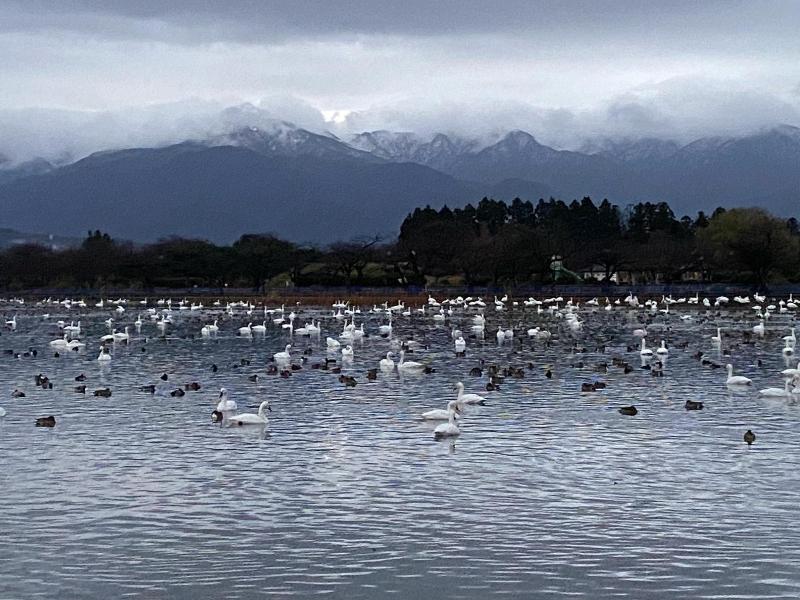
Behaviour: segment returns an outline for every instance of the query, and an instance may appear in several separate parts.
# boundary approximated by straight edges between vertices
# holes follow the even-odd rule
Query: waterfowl
[[[744,441],[746,442],[748,446],[751,446],[756,440],[756,436],[749,428],[745,433],[743,437]]]
[[[466,348],[466,342],[462,336],[460,336],[455,339],[454,343],[455,353],[461,353],[465,352]]]
[[[395,369],[395,363],[392,359],[393,354],[391,352],[387,352],[386,356],[379,362],[379,368],[383,371],[390,371]]]
[[[664,355],[668,354],[669,352],[665,345],[665,341],[661,339],[661,344],[659,348],[656,351],[657,354]]]
[[[36,419],[35,424],[38,427],[54,427],[56,423],[55,417],[51,415],[46,417],[40,417]]]
[[[112,396],[112,392],[110,388],[103,388],[94,391],[93,394],[96,397],[110,397]]]
[[[697,401],[687,400],[685,404],[685,409],[688,410],[702,410],[704,406],[702,402]]]
[[[255,325],[251,327],[251,331],[253,332],[260,333],[265,333],[266,331],[266,321],[263,321],[261,325]]]
[[[354,352],[352,347],[351,345],[347,345],[346,347],[342,349],[341,353],[344,360],[352,360],[354,356]]]
[[[248,325],[244,327],[240,327],[238,330],[238,334],[241,336],[251,336],[252,334],[252,323],[248,323]]]
[[[274,354],[273,357],[276,362],[287,362],[291,360],[290,350],[291,348],[291,344],[287,344],[284,351],[280,352]]]
[[[711,341],[716,344],[720,344],[722,341],[721,329],[717,327],[717,332],[716,336],[711,336]]]
[[[749,378],[742,376],[733,376],[733,367],[731,364],[727,364],[726,366],[728,377],[726,381],[726,385],[749,385],[753,382]]]
[[[653,352],[652,350],[646,347],[646,341],[643,337],[641,340],[641,346],[640,355],[643,356],[652,356]]]
[[[786,379],[785,382],[784,388],[771,387],[759,390],[759,394],[763,396],[770,397],[788,397],[793,393],[790,389],[791,379]]]
[[[421,418],[424,420],[437,420],[441,421],[449,419],[451,411],[455,412],[456,414],[454,418],[458,419],[461,411],[456,400],[452,400],[447,403],[447,409],[435,409],[421,413]]]
[[[103,348],[100,352],[98,356],[97,360],[101,362],[105,362],[110,361],[112,357],[107,348]]]
[[[406,372],[421,372],[426,370],[426,366],[421,363],[413,361],[405,361],[404,357],[405,355],[405,351],[401,349],[400,354],[400,359],[397,365],[398,370]]]
[[[266,416],[265,411],[269,410],[271,412],[270,402],[266,400],[260,404],[257,414],[247,413],[243,413],[235,415],[229,417],[227,422],[229,426],[259,425],[263,426],[267,424],[268,420]]]
[[[457,382],[454,387],[454,390],[457,391],[457,396],[456,401],[459,406],[477,404],[481,405],[485,404],[486,400],[485,398],[479,395],[470,393],[466,394],[464,392],[464,384],[461,382]]]
[[[216,411],[218,411],[223,415],[231,413],[238,409],[237,403],[233,400],[229,399],[228,392],[225,388],[220,388],[218,399],[219,397],[218,403],[216,407]]]
[[[628,416],[634,416],[638,414],[638,411],[635,406],[631,405],[632,406],[622,407],[617,410],[620,414]]]
[[[460,430],[456,423],[456,412],[454,408],[448,411],[448,422],[439,424],[434,430],[434,439],[440,439],[448,437],[454,437],[460,435]]]

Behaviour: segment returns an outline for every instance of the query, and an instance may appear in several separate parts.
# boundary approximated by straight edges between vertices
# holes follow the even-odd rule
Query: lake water
[[[128,346],[116,345],[109,365],[97,363],[98,344],[111,310],[2,305],[7,317],[18,314],[17,330],[0,335],[1,349],[38,349],[38,357],[0,356],[0,404],[8,413],[0,424],[0,598],[386,598],[796,598],[800,596],[800,534],[796,526],[800,500],[800,407],[787,400],[758,397],[758,388],[783,385],[777,372],[790,362],[780,351],[792,317],[778,314],[767,324],[767,337],[744,345],[738,332],[752,328],[751,310],[728,311],[706,322],[669,318],[669,333],[650,327],[650,345],[664,337],[672,348],[661,379],[641,367],[638,350],[627,353],[641,310],[579,311],[584,330],[573,335],[560,319],[533,311],[487,312],[487,340],[468,339],[467,358],[455,357],[448,324],[436,325],[429,316],[399,317],[393,336],[429,344],[406,358],[430,363],[437,372],[418,376],[380,375],[374,383],[364,377],[391,346],[375,333],[385,317],[366,313],[355,318],[372,335],[355,346],[356,388],[345,388],[334,374],[309,367],[326,356],[325,336],[340,333],[343,323],[326,317],[321,340],[294,339],[297,364],[305,347],[315,348],[308,364],[288,378],[267,375],[264,366],[290,337],[271,323],[265,335],[240,340],[234,332],[250,320],[241,311],[222,322],[216,339],[189,338],[214,316],[178,310],[164,340],[149,319]],[[485,406],[467,407],[458,439],[437,441],[419,413],[444,406],[457,380],[488,399]],[[272,401],[267,430],[220,427],[209,419],[223,385],[242,410],[253,412],[264,398]],[[55,320],[79,320],[89,349],[55,358],[46,342],[59,336]],[[526,366],[524,379],[506,379],[499,391],[485,392],[486,378],[467,374],[480,358],[491,364]],[[724,369],[709,369],[691,356],[697,350],[755,380],[752,389],[728,390]],[[733,356],[721,357],[708,340],[718,324],[735,335],[723,343]],[[551,347],[529,341],[524,331],[535,324],[548,328],[555,336]],[[614,367],[602,375],[593,366],[621,355],[636,368],[629,375]],[[496,344],[496,323],[516,326],[516,343]],[[581,394],[580,383],[600,378],[609,385],[604,391]],[[203,388],[175,398],[163,393],[194,380]],[[52,414],[58,419],[54,429],[34,427],[35,418]],[[51,377],[52,391],[34,387],[37,372]],[[87,395],[72,392],[79,373],[86,373]],[[616,409],[633,403],[640,411],[636,417],[621,416]],[[131,306],[116,324],[132,324],[138,309]],[[685,411],[685,400],[703,400],[704,411]],[[111,398],[93,397],[91,391],[107,386],[114,390]],[[741,439],[747,428],[759,437],[750,449]],[[297,323],[331,311],[303,311]],[[139,385],[159,384],[156,395],[138,391]],[[461,311],[451,323],[470,328]],[[25,398],[10,397],[15,387],[27,393]],[[575,342],[588,352],[572,352]]]

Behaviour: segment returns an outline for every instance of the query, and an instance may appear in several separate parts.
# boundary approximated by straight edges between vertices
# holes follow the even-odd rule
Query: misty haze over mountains
[[[508,200],[518,197],[533,201],[551,196],[568,201],[586,196],[622,205],[642,201],[668,201],[677,214],[691,214],[720,206],[762,206],[781,216],[795,215],[800,204],[800,128],[784,125],[747,135],[702,138],[686,144],[658,138],[622,139],[594,138],[575,150],[559,150],[540,143],[533,134],[515,129],[490,140],[440,133],[426,136],[408,132],[373,131],[338,137],[332,133],[311,131],[284,121],[258,118],[253,126],[238,116],[214,132],[158,147],[102,151],[56,167],[42,158],[18,163],[0,157],[0,203],[4,208],[3,227],[75,236],[97,227],[121,238],[146,242],[170,235],[207,238],[216,242],[229,242],[246,232],[273,232],[294,241],[324,243],[360,235],[396,233],[404,216],[416,206],[462,205],[487,196]]]

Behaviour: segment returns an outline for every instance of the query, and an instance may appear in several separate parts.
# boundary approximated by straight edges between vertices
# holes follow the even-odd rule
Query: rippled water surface
[[[322,339],[294,339],[296,364],[307,346],[314,349],[307,364],[288,378],[265,374],[266,360],[287,343],[288,333],[270,323],[266,334],[243,340],[234,333],[250,319],[241,312],[222,320],[217,338],[199,339],[199,327],[215,318],[208,312],[176,311],[165,340],[148,318],[128,346],[116,345],[109,365],[95,360],[110,309],[86,309],[80,314],[87,351],[55,357],[47,342],[59,336],[55,320],[78,320],[78,309],[4,305],[6,317],[18,314],[17,330],[0,335],[0,349],[38,350],[37,357],[0,356],[0,404],[8,413],[0,424],[0,598],[245,598],[254,597],[413,598],[562,597],[593,598],[797,598],[800,594],[799,407],[790,401],[758,397],[758,388],[783,385],[778,372],[788,364],[780,349],[792,318],[778,314],[768,323],[766,339],[744,345],[740,332],[752,328],[748,310],[726,312],[712,322],[679,320],[680,309],[655,320],[671,329],[650,328],[649,343],[665,338],[671,348],[663,379],[642,368],[632,333],[642,310],[580,311],[583,331],[572,334],[562,320],[533,311],[487,312],[486,340],[469,339],[466,359],[454,356],[450,326],[470,327],[462,312],[439,326],[428,316],[399,317],[393,337],[416,339],[429,346],[406,357],[432,364],[437,372],[418,376],[381,375],[372,383],[364,376],[390,348],[390,341],[375,335],[383,315],[359,314],[369,336],[355,346],[355,362],[343,371],[358,377],[356,388],[343,387],[335,374],[310,367],[325,357],[325,336],[340,333],[343,323],[327,317],[331,311],[302,311],[297,322],[324,314]],[[487,404],[466,409],[457,441],[434,441],[433,424],[419,420],[421,411],[444,407],[458,381],[487,398]],[[263,399],[271,400],[268,430],[220,427],[210,421],[219,388],[225,386],[242,410],[253,412]],[[485,392],[487,378],[467,374],[479,362],[525,367],[525,378],[504,380],[499,391]],[[724,370],[705,367],[691,355],[697,351],[754,379],[753,389],[727,389]],[[723,343],[733,356],[721,357],[708,340],[718,324],[734,335]],[[554,333],[552,345],[530,342],[524,331],[537,324]],[[616,366],[601,374],[594,366],[619,355],[635,368],[629,375]],[[496,324],[516,327],[515,343],[496,344]],[[172,398],[167,392],[195,380],[203,389]],[[580,384],[598,379],[608,382],[605,391],[580,393]],[[58,421],[53,429],[33,427],[35,418],[52,414]],[[34,387],[37,372],[51,377],[52,391]],[[72,392],[79,373],[86,373],[87,395]],[[640,411],[636,417],[621,416],[616,409],[634,403]],[[132,325],[137,311],[132,305],[116,323]],[[685,411],[686,399],[703,400],[703,411]],[[741,439],[747,428],[759,436],[751,449]],[[107,386],[114,390],[111,398],[93,397],[91,391]],[[156,395],[138,391],[139,385],[158,383]],[[23,399],[10,397],[15,387],[27,393]]]

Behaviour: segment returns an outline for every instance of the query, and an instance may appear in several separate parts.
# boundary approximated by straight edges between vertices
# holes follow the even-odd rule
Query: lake
[[[672,314],[649,317],[648,345],[665,339],[670,350],[662,378],[643,368],[633,330],[642,326],[643,309],[579,307],[580,331],[574,331],[557,314],[519,307],[502,311],[487,306],[485,339],[467,337],[473,311],[460,308],[442,324],[421,313],[396,317],[392,338],[417,340],[423,345],[405,358],[430,364],[436,372],[418,375],[379,374],[375,382],[364,377],[393,346],[376,332],[387,316],[365,311],[354,318],[367,332],[342,372],[357,377],[356,387],[345,387],[335,374],[311,367],[329,356],[324,339],[340,334],[344,321],[331,318],[331,310],[300,307],[296,325],[321,317],[322,336],[302,339],[267,320],[267,333],[239,338],[238,327],[263,320],[261,306],[249,317],[241,306],[225,317],[222,310],[175,311],[164,337],[144,309],[132,304],[122,316],[107,308],[4,303],[0,308],[8,319],[17,314],[17,327],[0,335],[0,349],[21,353],[36,348],[37,356],[0,356],[0,404],[8,413],[0,422],[0,598],[386,598],[797,598],[800,594],[800,534],[796,528],[800,486],[800,405],[789,399],[759,397],[757,389],[784,385],[778,371],[798,362],[780,352],[794,318],[791,313],[772,316],[765,336],[749,344],[741,335],[755,324],[750,309],[672,306]],[[458,380],[488,402],[464,408],[458,438],[434,440],[434,424],[418,418],[423,411],[445,407]],[[222,427],[210,420],[222,386],[247,413],[269,398],[268,428]],[[59,337],[58,320],[81,321],[85,351],[54,354],[47,342]],[[507,377],[496,391],[486,392],[487,376],[468,375],[482,358],[486,364],[524,367],[524,378]],[[130,344],[115,344],[108,364],[96,361],[108,317],[131,328]],[[308,362],[288,377],[266,374],[267,361],[291,341],[296,365],[310,346]],[[754,383],[743,390],[725,387],[726,369],[706,367],[692,355],[699,350],[717,364],[731,363]],[[466,358],[455,356],[450,327],[459,326],[467,338]],[[554,334],[549,345],[529,338],[525,330],[538,325]],[[499,325],[515,328],[515,339],[498,345],[494,333]],[[732,335],[721,344],[726,356],[709,341],[718,326]],[[200,326],[220,318],[219,334],[201,339]],[[35,418],[53,414],[58,422],[54,428],[34,427]],[[194,381],[202,388],[174,398],[168,392]],[[581,382],[605,381],[603,391],[581,393]],[[39,372],[52,380],[52,390],[33,386]],[[630,374],[610,363],[615,355],[634,367]],[[74,393],[80,373],[86,374],[87,394]],[[703,401],[703,410],[685,411],[686,399]],[[751,448],[741,438],[749,428],[758,436]],[[637,416],[620,415],[618,407],[636,405]],[[112,397],[94,397],[91,391],[107,387]],[[132,326],[140,310],[144,323],[139,334]],[[158,386],[155,395],[138,390],[147,383]]]

